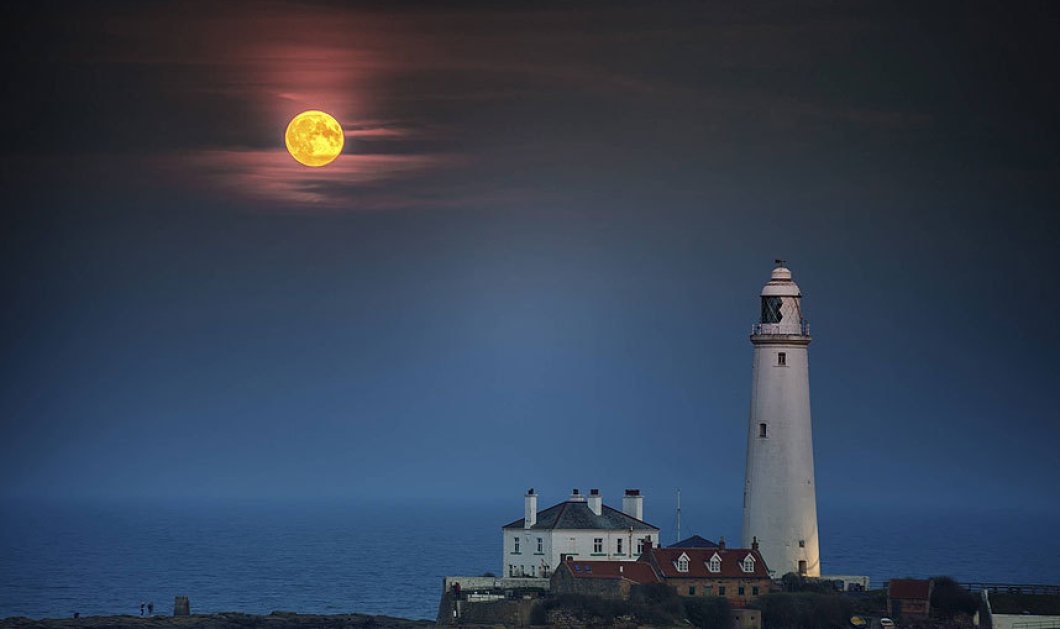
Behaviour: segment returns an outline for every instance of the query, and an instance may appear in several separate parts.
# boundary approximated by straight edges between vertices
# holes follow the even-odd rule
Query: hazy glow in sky
[[[239,5],[74,4],[66,11],[4,16],[10,121],[3,153],[3,376],[0,380],[0,495],[67,498],[160,496],[411,500],[448,496],[513,500],[530,485],[558,499],[576,486],[615,496],[626,486],[664,497],[680,486],[686,504],[726,518],[740,510],[751,354],[747,336],[774,257],[790,261],[816,338],[810,350],[817,473],[821,503],[852,505],[986,502],[1014,506],[1058,504],[1059,299],[1053,285],[1060,180],[1056,20],[1051,7],[959,13],[820,4],[718,10],[695,3],[596,7],[530,3],[517,7],[366,4],[354,9],[280,2]],[[306,169],[286,155],[282,132],[293,115],[308,108],[330,111],[346,129],[346,152],[326,169]]]

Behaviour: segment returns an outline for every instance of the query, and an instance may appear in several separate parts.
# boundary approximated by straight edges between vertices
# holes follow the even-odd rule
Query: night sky
[[[507,500],[516,519],[527,487],[537,487],[545,507],[577,488],[600,487],[611,505],[626,486],[644,490],[649,515],[667,510],[678,487],[688,508],[732,521],[740,517],[752,351],[748,336],[775,257],[789,260],[814,334],[810,355],[818,499],[824,509],[878,506],[923,509],[989,505],[1028,515],[1060,504],[1060,271],[1060,4],[1019,2],[976,11],[963,4],[864,6],[860,3],[514,3],[219,3],[95,2],[3,10],[4,87],[0,446],[0,497],[64,500],[173,499],[375,502]],[[320,170],[300,166],[283,149],[286,122],[305,108],[329,111],[347,130],[344,155]]]

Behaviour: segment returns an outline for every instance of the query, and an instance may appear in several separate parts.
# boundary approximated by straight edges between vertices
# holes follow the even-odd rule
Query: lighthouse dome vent
[[[762,297],[801,297],[801,293],[797,284],[793,281],[791,270],[779,262],[777,267],[773,269],[769,282],[766,284],[761,293]]]

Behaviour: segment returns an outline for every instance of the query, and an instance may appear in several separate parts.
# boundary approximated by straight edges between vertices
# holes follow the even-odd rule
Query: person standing
[[[140,613],[141,617],[143,617],[145,612],[145,603],[143,602],[141,602],[140,607]]]
[[[148,616],[153,616],[153,613],[154,605],[152,601],[147,602],[147,610]]]

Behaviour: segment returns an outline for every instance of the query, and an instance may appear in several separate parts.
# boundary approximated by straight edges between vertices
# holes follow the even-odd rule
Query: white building
[[[659,529],[643,521],[643,498],[638,490],[626,490],[621,511],[603,505],[600,493],[594,488],[586,498],[576,488],[567,500],[541,511],[537,512],[537,496],[531,488],[524,498],[524,518],[503,526],[503,577],[549,577],[554,569],[569,555],[584,561],[601,560],[617,560],[634,561],[641,555],[643,542],[649,539],[656,547],[659,542]]]
[[[821,575],[816,507],[808,372],[809,327],[802,315],[800,288],[793,282],[791,272],[779,260],[770,280],[761,292],[761,319],[753,327],[750,339],[754,347],[752,392],[749,419],[744,499],[743,544],[748,547],[756,537],[762,555],[775,578],[792,571],[812,577]]]

